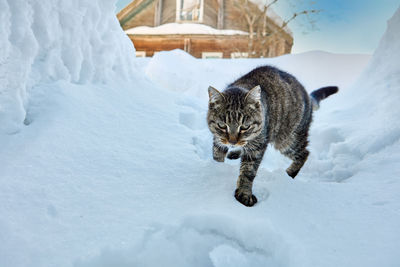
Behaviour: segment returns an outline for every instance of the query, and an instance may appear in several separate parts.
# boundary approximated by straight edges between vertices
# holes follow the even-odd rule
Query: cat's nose
[[[234,145],[237,144],[238,141],[236,137],[230,136],[229,135],[229,140],[228,140],[230,144]]]

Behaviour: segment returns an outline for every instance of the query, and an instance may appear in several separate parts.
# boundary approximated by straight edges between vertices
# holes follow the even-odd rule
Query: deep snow
[[[398,256],[400,209],[400,168],[399,115],[400,63],[399,52],[400,10],[391,19],[386,33],[373,57],[362,55],[340,55],[321,52],[313,52],[270,59],[246,60],[197,60],[181,51],[161,52],[151,59],[132,59],[133,49],[129,41],[116,26],[109,1],[45,1],[28,2],[2,0],[1,20],[8,22],[22,6],[29,10],[25,17],[28,21],[45,6],[53,13],[39,13],[43,23],[38,29],[56,27],[59,35],[64,32],[78,42],[63,43],[73,58],[85,47],[91,51],[86,61],[94,62],[92,75],[83,82],[73,78],[75,67],[68,68],[59,57],[63,46],[46,51],[41,44],[35,48],[46,60],[44,66],[31,50],[28,57],[10,57],[9,51],[21,50],[20,43],[2,35],[0,43],[6,56],[1,55],[1,61],[24,70],[24,76],[0,63],[0,77],[15,86],[1,84],[0,115],[3,133],[0,138],[0,267],[21,266],[227,266],[400,266]],[[290,162],[270,148],[255,181],[254,190],[260,202],[252,208],[244,207],[232,197],[240,162],[215,163],[211,157],[211,137],[206,127],[207,87],[212,85],[220,89],[235,78],[256,66],[269,63],[293,73],[310,91],[324,85],[340,85],[340,93],[322,102],[311,129],[311,156],[296,179],[289,178],[284,171]],[[76,14],[92,14],[88,21],[103,21],[110,26],[115,35],[110,39],[107,29],[71,32],[72,26],[54,23],[50,16],[58,17],[59,13]],[[34,23],[20,24],[1,23],[1,31],[40,40],[40,31],[32,31]],[[67,68],[70,76],[50,76],[44,69]],[[93,42],[91,35],[102,36],[102,42]],[[104,43],[112,45],[112,49],[99,49]],[[31,82],[36,73],[41,73],[41,78]],[[55,44],[60,38],[49,33]],[[98,11],[94,16],[89,7]]]
[[[26,115],[31,93],[35,95],[36,86],[48,82],[63,80],[79,84],[91,82],[102,83],[121,78],[128,80],[132,73],[133,57],[132,52],[133,46],[121,30],[119,23],[114,14],[115,1],[103,0],[92,1],[88,0],[53,0],[35,1],[13,0],[0,0],[0,7],[0,112],[0,133],[14,133],[20,130]]]

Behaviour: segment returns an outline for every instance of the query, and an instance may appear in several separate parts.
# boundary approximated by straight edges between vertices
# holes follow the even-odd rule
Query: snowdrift
[[[400,50],[395,48],[400,46],[400,9],[398,9],[394,15],[388,22],[388,27],[383,37],[368,66],[359,79],[357,84],[343,96],[353,99],[353,104],[349,107],[344,112],[354,113],[356,109],[365,109],[358,117],[358,121],[354,135],[360,135],[360,139],[355,145],[359,146],[361,153],[374,153],[399,141],[400,137],[400,121],[399,117],[400,111],[400,79]]]
[[[270,59],[248,60],[197,60],[181,51],[161,52],[151,59],[132,59],[133,49],[114,18],[112,1],[4,1],[0,2],[1,32],[0,80],[0,122],[2,134],[0,138],[0,249],[0,267],[44,266],[77,267],[106,266],[279,266],[284,267],[335,266],[398,266],[400,192],[400,155],[398,131],[399,65],[399,45],[400,10],[389,21],[388,29],[372,59],[364,55],[337,55],[319,51]],[[255,207],[248,208],[235,201],[233,194],[239,167],[238,160],[221,164],[211,161],[211,137],[206,125],[207,87],[212,85],[220,89],[237,77],[261,64],[273,64],[294,74],[310,91],[324,85],[340,85],[340,93],[322,102],[320,110],[315,113],[311,131],[311,156],[297,178],[292,181],[284,171],[290,162],[272,149],[268,151],[253,185],[259,201]]]
[[[115,2],[107,0],[95,1],[86,0],[80,1],[47,0],[43,1],[1,0],[0,5],[0,51],[0,133],[13,133],[22,128],[29,104],[29,99],[36,85],[47,82],[62,80],[74,83],[86,83],[91,82],[102,83],[116,79],[128,79],[132,74],[132,63],[133,47],[128,38],[124,35],[114,14]]]
[[[338,95],[340,106],[325,115],[336,119],[333,126],[329,118],[316,116],[316,124],[326,125],[325,133],[320,132],[315,134],[328,134],[326,129],[337,129],[329,134],[342,141],[331,146],[327,155],[332,156],[335,163],[336,174],[323,169],[322,173],[329,173],[340,180],[354,175],[365,181],[371,176],[374,181],[377,177],[381,179],[398,176],[399,172],[398,167],[390,158],[395,157],[391,151],[399,150],[400,130],[400,108],[398,104],[400,100],[400,53],[396,47],[400,47],[400,10],[399,8],[388,22],[388,27],[368,65],[352,87]],[[384,154],[388,157],[387,161],[379,160]],[[383,169],[391,170],[387,174]]]

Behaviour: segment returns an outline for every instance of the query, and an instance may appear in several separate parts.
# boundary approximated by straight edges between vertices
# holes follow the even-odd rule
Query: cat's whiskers
[[[223,138],[220,139],[221,143],[222,143],[226,145],[228,145],[229,144],[227,139],[221,139]]]
[[[247,142],[243,140],[239,141],[237,144],[240,146],[245,146]]]

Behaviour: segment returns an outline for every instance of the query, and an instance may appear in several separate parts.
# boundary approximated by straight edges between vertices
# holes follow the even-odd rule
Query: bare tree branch
[[[276,37],[279,34],[283,36],[287,34],[287,25],[300,16],[318,13],[322,11],[313,9],[294,12],[291,17],[283,21],[281,25],[279,25],[268,16],[268,10],[280,0],[274,0],[266,2],[262,7],[257,6],[256,4],[249,0],[235,0],[234,5],[240,12],[248,27],[249,38],[248,47],[248,53],[250,57],[265,57],[276,47],[282,49],[282,45],[284,46],[287,44],[278,44],[278,42],[282,42],[284,39]]]

